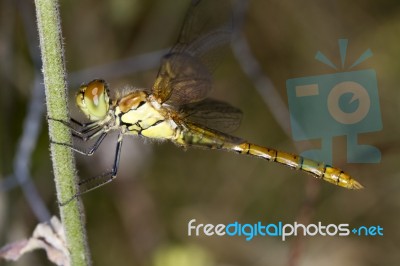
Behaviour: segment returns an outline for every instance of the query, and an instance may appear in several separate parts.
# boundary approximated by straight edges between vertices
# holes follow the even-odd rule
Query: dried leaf
[[[0,258],[16,261],[24,254],[28,252],[32,251],[36,249],[44,249],[46,253],[49,260],[57,265],[68,266],[70,265],[68,250],[66,246],[65,237],[64,231],[62,225],[57,217],[53,216],[49,222],[38,224],[33,232],[33,236],[28,240],[23,240],[12,243],[5,246],[0,249]]]

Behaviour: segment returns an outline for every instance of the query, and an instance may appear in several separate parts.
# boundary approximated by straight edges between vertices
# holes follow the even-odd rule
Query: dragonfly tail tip
[[[357,190],[364,189],[364,186],[362,185],[358,182],[354,180],[353,180],[352,184],[351,189]]]

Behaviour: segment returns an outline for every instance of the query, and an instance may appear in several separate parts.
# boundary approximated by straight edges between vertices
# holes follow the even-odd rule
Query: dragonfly
[[[151,89],[133,89],[117,93],[117,97],[111,97],[108,84],[103,79],[96,79],[82,85],[76,96],[76,104],[90,122],[83,123],[73,118],[68,122],[59,120],[72,130],[73,136],[83,141],[95,141],[86,151],[67,143],[55,143],[69,147],[80,154],[92,155],[97,149],[110,131],[118,131],[114,161],[112,170],[95,177],[85,179],[79,183],[79,191],[67,203],[80,195],[110,182],[116,178],[124,136],[130,135],[153,139],[170,141],[183,148],[194,147],[230,151],[271,161],[308,173],[317,178],[347,189],[362,189],[362,185],[342,170],[304,157],[261,146],[229,134],[239,126],[242,114],[240,110],[225,102],[207,97],[212,87],[212,74],[226,46],[229,45],[233,29],[232,16],[225,6],[228,1],[192,1],[186,16],[177,42],[162,59],[158,74]],[[208,6],[212,2],[214,13]]]

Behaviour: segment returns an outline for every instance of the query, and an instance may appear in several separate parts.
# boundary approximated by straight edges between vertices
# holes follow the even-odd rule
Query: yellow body
[[[360,189],[364,187],[346,173],[339,169],[299,156],[256,145],[236,137],[187,121],[175,110],[164,104],[160,104],[154,96],[142,90],[137,90],[130,93],[115,101],[111,101],[107,102],[108,96],[106,86],[104,82],[100,80],[96,80],[86,85],[82,86],[77,98],[77,104],[90,119],[103,126],[103,133],[112,130],[119,130],[123,134],[139,135],[147,138],[163,140],[169,140],[180,146],[186,147],[191,146],[213,149],[221,149],[257,157],[270,161],[280,163],[295,169],[304,171],[318,178],[333,184],[350,189]]]
[[[362,185],[341,170],[303,157],[252,144],[239,138],[186,121],[180,116],[178,112],[159,103],[153,95],[141,90],[134,91],[124,96],[119,100],[108,103],[104,101],[104,99],[108,99],[106,85],[99,80],[95,80],[87,85],[81,87],[80,94],[86,96],[86,98],[78,94],[77,101],[78,105],[89,118],[100,118],[98,123],[106,126],[105,131],[118,129],[124,134],[138,135],[149,138],[164,140],[170,140],[179,145],[185,147],[192,146],[213,149],[221,149],[249,155],[275,162],[277,162],[295,169],[304,171],[318,178],[333,184],[350,189],[362,189]],[[90,112],[95,107],[95,115]],[[88,101],[95,98],[97,102]],[[90,104],[89,108],[87,105],[87,100]],[[92,98],[88,99],[87,94]],[[97,99],[103,99],[102,101],[98,101]]]
[[[213,149],[222,149],[252,156],[283,164],[297,170],[302,170],[320,179],[322,179],[328,182],[348,189],[361,189],[364,187],[349,175],[341,170],[300,156],[283,152],[253,144],[235,137],[201,127],[191,124],[187,124],[189,130],[181,132],[175,142],[181,145],[190,145],[210,148]]]
[[[117,104],[115,108],[116,124],[121,127],[121,126],[125,126],[128,134],[139,135],[150,138],[159,139],[173,139],[175,136],[177,128],[177,124],[167,116],[167,112],[163,112],[160,105],[157,101],[152,100],[149,96],[142,91],[136,91],[122,98]]]

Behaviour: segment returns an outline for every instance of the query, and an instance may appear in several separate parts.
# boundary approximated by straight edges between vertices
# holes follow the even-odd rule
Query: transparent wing
[[[179,112],[184,120],[213,129],[223,132],[227,133],[232,132],[237,129],[240,125],[241,120],[242,116],[242,112],[238,108],[234,107],[227,103],[220,101],[212,99],[207,99],[200,102],[183,105],[180,107]]]
[[[212,73],[219,61],[227,45],[230,41],[232,29],[232,16],[229,0],[201,0],[199,1],[193,1],[186,16],[177,42],[171,50],[162,60],[158,75],[153,87],[153,93],[160,103],[166,102],[172,105],[179,105],[204,100],[211,89],[212,81]]]

